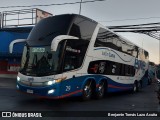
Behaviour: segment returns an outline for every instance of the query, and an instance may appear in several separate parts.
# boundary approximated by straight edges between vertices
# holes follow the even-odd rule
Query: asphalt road
[[[89,101],[85,101],[85,102],[81,101],[79,97],[65,98],[67,99],[58,100],[44,99],[40,98],[30,95],[21,93],[16,91],[16,79],[0,78],[0,111],[22,111],[20,112],[27,111],[35,111],[39,112],[46,111],[50,111],[50,113],[52,113],[56,114],[55,111],[63,111],[63,114],[67,113],[69,111],[73,112],[75,115],[77,111],[85,111],[89,113],[88,111],[95,115],[96,114],[97,111],[103,111],[105,112],[116,111],[129,111],[127,112],[144,111],[148,112],[151,111],[158,111],[160,107],[158,104],[158,100],[155,92],[155,88],[154,84],[148,86],[144,88],[139,92],[137,93],[125,92],[107,95],[106,97],[100,100],[96,100],[94,99]],[[89,117],[84,117],[85,119],[89,119]],[[106,119],[106,117],[100,119]],[[146,119],[150,119],[152,117],[150,117]],[[96,111],[95,113],[91,111],[95,111]],[[75,119],[79,119],[81,118],[77,118]],[[83,114],[84,112],[80,113]],[[59,116],[58,118],[55,119],[59,119]]]

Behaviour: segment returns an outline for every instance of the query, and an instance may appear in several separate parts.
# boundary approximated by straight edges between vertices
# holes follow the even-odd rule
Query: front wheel
[[[92,87],[93,89],[92,85],[92,81],[87,81],[84,86],[83,89],[82,95],[82,99],[85,101],[90,99],[92,95],[92,90],[93,92]]]
[[[139,91],[141,87],[141,83],[136,81],[137,82],[134,82],[133,90],[134,94],[135,92],[139,92]]]

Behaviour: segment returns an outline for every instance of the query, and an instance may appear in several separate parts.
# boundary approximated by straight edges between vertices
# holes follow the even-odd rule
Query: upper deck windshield
[[[73,16],[67,15],[59,15],[61,16],[56,16],[43,19],[34,27],[29,35],[28,40],[27,42],[29,46],[33,46],[50,45],[52,41],[56,36],[61,35],[67,35],[70,25],[73,19]]]

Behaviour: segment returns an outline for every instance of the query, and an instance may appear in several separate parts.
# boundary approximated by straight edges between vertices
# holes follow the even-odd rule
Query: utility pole
[[[159,39],[159,65],[160,65],[160,39]],[[160,35],[159,35],[160,36]],[[160,38],[160,37],[159,37]]]
[[[143,48],[143,38],[142,40],[142,50]]]
[[[79,15],[81,14],[81,6],[82,0],[81,0],[80,4]]]

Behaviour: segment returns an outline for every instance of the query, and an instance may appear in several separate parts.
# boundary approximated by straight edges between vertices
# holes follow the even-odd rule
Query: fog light
[[[56,90],[52,89],[48,91],[48,95],[49,94],[55,93],[53,92]]]

